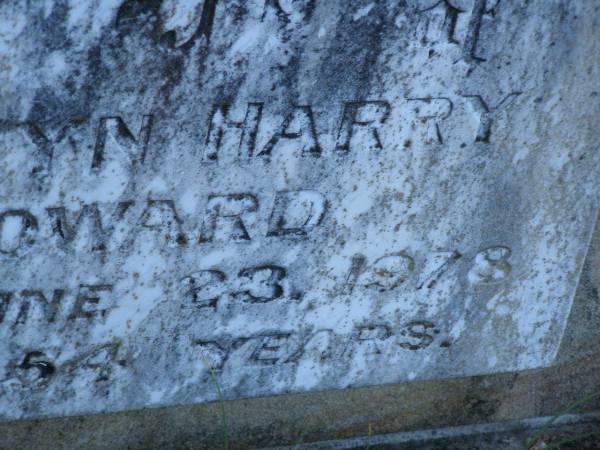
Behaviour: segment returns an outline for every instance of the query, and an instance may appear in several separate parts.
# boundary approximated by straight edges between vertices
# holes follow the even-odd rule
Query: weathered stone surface
[[[0,5],[0,119],[0,415],[4,420],[208,401],[218,397],[210,365],[226,399],[519,370],[550,365],[560,344],[595,217],[598,185],[598,47],[580,18],[599,16],[597,4],[581,1],[319,1],[166,1],[101,0],[78,2],[5,2]]]

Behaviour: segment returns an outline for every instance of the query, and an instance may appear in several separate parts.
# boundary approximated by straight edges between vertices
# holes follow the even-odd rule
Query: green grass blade
[[[308,433],[308,430],[304,430],[295,442],[290,448],[292,450],[298,450],[303,443],[304,443],[304,439]]]
[[[600,436],[600,429],[587,433],[583,433],[573,436],[564,439],[543,447],[542,450],[558,449],[561,445],[574,442],[577,442],[592,436]]]
[[[219,383],[213,368],[207,360],[203,357],[202,357],[204,364],[207,368],[209,372],[212,381],[215,386],[218,396],[220,406],[222,423],[223,429],[223,450],[229,450],[229,438],[227,418],[225,410],[225,403]]]
[[[551,426],[561,417],[571,412],[580,406],[600,396],[600,391],[595,391],[587,396],[569,405],[563,410],[558,413],[550,419],[528,440],[522,450],[531,450],[531,447],[537,443]]]
[[[365,450],[370,450],[371,445],[372,429],[372,425],[370,421],[368,424],[368,431],[367,444]]]

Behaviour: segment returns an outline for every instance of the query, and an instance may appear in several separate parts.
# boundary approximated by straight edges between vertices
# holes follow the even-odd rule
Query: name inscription
[[[342,156],[359,151],[383,150],[382,135],[386,122],[392,113],[392,105],[386,100],[349,101],[342,105],[332,149],[325,149],[321,143],[312,105],[292,105],[284,118],[269,117],[269,122],[279,122],[278,130],[270,131],[263,130],[265,104],[260,102],[248,103],[240,121],[233,118],[228,104],[216,104],[209,116],[204,140],[200,145],[200,161],[204,164],[217,163],[224,152],[234,154],[239,163],[253,159],[267,160],[282,147],[302,157],[318,158],[325,154]],[[152,143],[152,129],[162,125],[153,114],[142,115],[139,133],[132,131],[123,118],[117,115],[99,117],[89,164],[93,170],[100,170],[106,157],[107,145],[110,141],[127,150],[133,162],[143,165],[148,157]],[[91,118],[76,117],[51,134],[35,123],[25,122],[0,121],[0,132],[9,133],[21,130],[38,150],[36,157],[40,162],[33,172],[48,172],[56,148],[69,144],[76,152],[82,151],[69,134],[84,127]],[[424,144],[444,144],[443,122],[448,120],[455,108],[451,97],[406,97],[404,105],[399,105],[411,115],[412,127],[421,127]],[[479,143],[490,143],[494,120],[497,115],[505,111],[522,92],[515,91],[503,96],[494,105],[481,95],[463,94],[461,98],[467,101],[479,124],[473,136],[473,141]],[[260,135],[264,144],[259,147],[257,143]]]

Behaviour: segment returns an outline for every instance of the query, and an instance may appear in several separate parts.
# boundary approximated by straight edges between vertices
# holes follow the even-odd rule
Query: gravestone
[[[3,421],[207,402],[223,397],[230,399],[515,371],[550,366],[560,345],[597,212],[599,163],[597,151],[598,63],[588,55],[594,44],[579,36],[574,26],[581,16],[598,14],[596,4],[581,1],[415,0],[410,1],[232,0],[177,1],[92,0],[80,2],[3,2],[0,6],[0,272],[0,417]]]

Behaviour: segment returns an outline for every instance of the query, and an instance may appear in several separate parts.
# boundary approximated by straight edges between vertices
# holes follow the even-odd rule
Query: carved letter
[[[218,299],[225,291],[225,283],[226,277],[223,272],[216,270],[202,270],[185,277],[182,281],[181,292],[185,299],[200,308],[205,307],[211,307],[216,308]]]
[[[469,61],[482,62],[486,59],[477,55],[477,47],[484,15],[494,15],[496,6],[497,7],[500,0],[474,0],[474,2],[463,47],[464,60]]]
[[[145,159],[153,121],[153,115],[144,115],[138,138],[137,141],[120,116],[104,117],[100,118],[93,155],[91,167],[95,169],[100,168],[105,157],[105,149],[109,135],[120,147],[129,149],[130,155],[134,160],[138,158],[142,164]]]
[[[427,347],[432,343],[434,339],[432,335],[425,333],[430,329],[435,332],[435,325],[429,321],[421,320],[416,320],[408,323],[405,328],[407,328],[400,333],[404,336],[408,335],[408,338],[412,340],[411,342],[399,342],[396,344],[405,349],[412,350],[419,350]],[[417,342],[413,342],[416,338]]]
[[[421,37],[422,43],[435,42],[444,37],[450,43],[457,44],[458,42],[455,36],[456,26],[459,14],[465,12],[455,7],[447,0],[441,0],[433,5],[419,11],[424,19],[420,19],[417,28],[417,32]]]
[[[305,190],[300,190],[296,191],[281,191],[276,193],[273,210],[271,214],[267,236],[306,236],[308,231],[321,223],[327,208],[327,202],[324,196],[317,191]]]
[[[14,131],[18,131],[22,137],[26,137],[36,148],[36,153],[31,154],[32,161],[29,161],[31,169],[30,175],[36,177],[39,175],[45,175],[49,169],[54,155],[54,147],[68,136],[73,127],[78,127],[88,119],[82,117],[72,117],[66,121],[66,124],[61,127],[58,132],[50,135],[44,131],[38,123],[33,121],[21,122],[16,122],[5,120],[0,120],[0,134],[10,133]],[[13,149],[15,151],[21,151],[26,143],[20,140],[18,147]],[[73,142],[69,142],[71,146],[74,146]],[[12,145],[16,145],[13,140]]]
[[[258,208],[258,201],[252,194],[234,194],[230,195],[210,195],[206,207],[206,214],[199,242],[211,242],[216,238],[221,240],[246,241],[251,240],[241,216],[250,212],[255,212]],[[225,227],[221,231],[217,228],[221,226]]]
[[[13,292],[7,291],[0,291],[0,322],[1,324],[4,320],[4,316],[5,317],[8,310],[8,307],[11,301],[13,294]]]
[[[421,273],[417,287],[417,289],[421,289],[424,287],[428,289],[434,287],[437,282],[444,273],[457,261],[463,256],[458,251],[439,251],[428,255]]]
[[[512,266],[508,261],[511,255],[511,249],[503,246],[494,246],[478,252],[474,260],[473,265],[468,274],[468,278],[470,282],[475,284],[482,283],[494,283],[502,281],[506,279],[512,270]]]
[[[273,7],[278,17],[285,20],[288,23],[295,23],[294,19],[300,18],[303,19],[308,19],[311,15],[315,7],[316,0],[264,0],[265,10],[266,15],[266,7],[269,6]]]
[[[48,138],[40,126],[35,122],[15,122],[4,120],[0,120],[0,134],[9,133],[16,130],[26,136],[29,140],[37,149],[37,154],[31,155],[35,161],[36,166],[34,170],[38,172],[49,168],[53,155],[53,145],[65,136],[68,125],[62,128],[53,139]],[[13,151],[19,151],[16,147]]]
[[[420,106],[416,106],[415,110],[417,117],[422,122],[427,124],[427,133],[425,142],[428,144],[434,143],[443,144],[443,137],[440,130],[439,122],[449,117],[453,109],[453,105],[449,98],[442,97],[431,97],[427,98],[412,98],[407,100],[414,102],[420,102]]]
[[[375,149],[380,150],[383,148],[378,130],[390,114],[391,106],[385,101],[358,101],[356,102],[347,102],[344,106],[341,123],[338,134],[336,145],[337,151],[349,152],[357,144],[368,149]]]
[[[365,256],[361,254],[356,254],[352,256],[350,268],[348,273],[346,277],[344,291],[345,294],[351,294],[353,291],[360,276],[364,273],[366,269],[367,261]]]
[[[53,151],[52,146],[53,142],[49,140],[39,125],[34,122],[15,122],[4,120],[0,120],[0,133],[4,134],[16,131],[22,135],[26,136],[36,149],[31,156],[34,161],[34,167],[32,174],[37,173],[49,168],[52,158]],[[10,136],[6,142],[11,142],[11,145],[15,145]],[[13,148],[12,151],[23,151],[19,148]]]
[[[497,113],[508,106],[522,92],[512,92],[504,97],[495,107],[490,108],[480,95],[462,95],[472,100],[472,104],[476,111],[480,116],[480,122],[475,141],[476,142],[490,143],[491,129],[493,119]]]
[[[463,41],[462,48],[463,59],[468,62],[474,62],[478,63],[486,60],[477,54],[477,47],[484,15],[489,15],[494,16],[496,7],[498,6],[499,0],[473,0],[469,21],[466,27],[466,35],[464,35],[464,39],[460,39],[457,24],[459,20],[459,14],[465,13],[467,9],[460,9],[464,6],[464,2],[459,2],[452,0],[441,0],[428,7],[419,11],[424,14],[424,20],[420,21],[417,32],[422,36],[421,39],[423,43],[439,41],[443,35],[448,43],[460,45],[459,39]],[[453,5],[457,2],[458,6]]]
[[[71,313],[68,319],[74,319],[82,317],[87,318],[93,318],[99,315],[104,318],[106,314],[113,306],[110,297],[113,288],[112,285],[85,285],[81,284],[79,288],[79,292]]]
[[[392,336],[392,332],[387,325],[367,325],[363,326],[359,326],[358,329],[357,338],[359,341],[370,340],[385,340]]]
[[[284,293],[284,288],[278,283],[287,276],[284,268],[272,265],[266,265],[244,269],[237,275],[243,280],[245,289],[242,293],[245,297],[245,299],[253,303],[265,303],[281,297]]]
[[[383,343],[392,336],[392,332],[388,326],[384,324],[376,324],[372,325],[359,326],[357,329],[357,336],[358,344],[364,348],[365,353],[370,354],[380,354],[383,349],[381,345]]]
[[[384,256],[376,260],[371,267],[369,271],[365,273],[361,280],[362,284],[366,287],[378,289],[381,292],[393,289],[405,282],[412,273],[414,266],[414,261],[409,255],[404,252]]]
[[[9,305],[12,304],[10,316],[14,316],[13,325],[24,324],[29,320],[39,320],[52,323],[55,319],[59,304],[64,296],[64,290],[58,289],[54,289],[52,300],[48,300],[41,290],[25,290],[21,291],[19,297],[12,302],[14,295],[12,292],[0,292],[0,324],[5,316],[6,317],[9,311]]]
[[[141,227],[152,229],[162,234],[167,242],[183,245],[187,242],[185,235],[181,231],[181,220],[178,216],[173,200],[148,200],[147,205],[141,216]]]
[[[106,250],[106,240],[113,234],[116,222],[122,220],[126,212],[133,203],[131,200],[125,202],[119,202],[111,215],[107,225],[103,226],[101,215],[99,211],[97,203],[88,204],[84,204],[79,211],[69,215],[64,207],[57,207],[47,208],[47,212],[52,221],[52,231],[66,241],[71,242],[80,237],[87,241],[91,241],[91,251],[101,251]],[[84,223],[88,225],[82,233]],[[71,219],[67,218],[70,215]]]
[[[294,354],[287,359],[286,362],[301,362],[302,360],[306,360],[306,362],[321,364],[325,361],[333,357],[335,335],[332,330],[324,329],[326,330],[319,330],[310,335]]]
[[[161,36],[161,42],[168,43],[171,47],[189,49],[194,43],[195,39],[200,36],[204,36],[207,44],[209,42],[213,26],[217,0],[204,0],[198,4],[198,2],[183,2],[176,0],[167,0],[162,2],[160,9],[162,22],[164,31]],[[182,19],[186,19],[182,24]],[[199,6],[202,7],[201,13]]]
[[[198,346],[201,353],[201,361],[207,370],[221,371],[229,355],[229,349],[224,349],[218,342],[212,341],[195,341],[194,344]]]
[[[321,150],[317,137],[316,128],[314,123],[313,114],[310,106],[295,106],[283,122],[281,132],[275,134],[257,156],[265,155],[270,156],[274,147],[280,147],[287,149],[291,152],[298,152],[303,156],[307,154],[315,156],[320,156]]]
[[[206,146],[203,157],[203,162],[214,162],[218,160],[218,153],[224,145],[224,140],[231,139],[230,134],[239,135],[238,154],[241,158],[246,158],[252,155],[254,151],[258,130],[262,114],[263,103],[249,103],[247,109],[243,122],[237,122],[231,121],[228,117],[229,109],[229,105],[223,105],[216,107],[211,115],[206,140]]]
[[[24,290],[20,293],[23,300],[19,315],[19,317],[26,319],[29,314],[32,304],[36,305],[37,311],[34,311],[36,318],[50,322],[54,322],[59,303],[64,296],[64,290],[58,289],[53,290],[53,296],[51,301],[48,301],[42,291],[38,290]]]
[[[256,337],[258,343],[250,357],[251,360],[257,363],[263,364],[274,365],[285,358],[289,356],[289,342],[290,334],[274,334],[272,335],[260,336]]]
[[[30,212],[23,210],[8,210],[0,214],[0,253],[7,254],[14,254],[23,244],[30,245],[34,242],[33,236],[38,228],[37,220]]]

